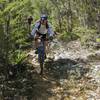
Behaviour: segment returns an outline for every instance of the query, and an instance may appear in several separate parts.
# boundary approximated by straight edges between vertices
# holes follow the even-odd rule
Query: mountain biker
[[[42,36],[44,40],[45,52],[46,55],[48,47],[48,42],[47,37],[51,39],[53,39],[54,32],[49,22],[48,21],[48,17],[47,16],[43,14],[40,18],[39,21],[36,22],[34,27],[31,33],[32,37],[33,36],[35,40],[35,45],[36,51],[35,52],[37,55],[37,51],[38,45],[39,43],[37,38],[41,36]]]

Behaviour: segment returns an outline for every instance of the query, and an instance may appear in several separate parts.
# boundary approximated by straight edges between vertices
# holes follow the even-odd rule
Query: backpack
[[[41,21],[37,21],[40,23],[38,27],[38,31],[40,29],[41,25]],[[47,21],[46,25],[46,29],[48,29],[49,28],[48,21]]]

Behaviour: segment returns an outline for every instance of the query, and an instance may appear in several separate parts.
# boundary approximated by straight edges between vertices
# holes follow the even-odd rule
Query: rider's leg
[[[38,48],[39,43],[40,45],[41,40],[39,39],[35,39],[35,48]]]
[[[44,43],[45,47],[45,52],[47,55],[48,51],[48,42],[47,39]]]
[[[49,50],[48,41],[46,41],[44,42],[45,50],[45,59],[48,57],[46,55],[48,54]]]
[[[35,53],[37,54],[37,50],[39,42],[38,39],[39,35],[36,35],[35,38],[35,49],[36,49]]]
[[[35,48],[39,47],[38,46],[38,42],[36,38],[35,40]]]

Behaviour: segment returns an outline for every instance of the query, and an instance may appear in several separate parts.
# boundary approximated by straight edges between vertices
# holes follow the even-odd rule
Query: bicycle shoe
[[[46,60],[47,57],[45,53],[44,57]]]
[[[38,54],[38,51],[36,47],[35,54]]]

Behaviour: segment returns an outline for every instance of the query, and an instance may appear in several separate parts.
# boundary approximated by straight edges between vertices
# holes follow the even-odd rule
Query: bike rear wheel
[[[41,67],[40,75],[44,74],[43,73],[43,67],[44,63],[42,62],[40,62],[40,69]]]
[[[43,54],[38,56],[39,57],[40,69],[41,67],[40,75],[44,74],[43,73],[44,61],[44,56],[46,55]]]
[[[40,72],[41,76],[43,73],[43,69],[45,57],[44,48],[43,47],[38,49],[39,50],[38,55],[38,61],[40,65],[41,71]]]

